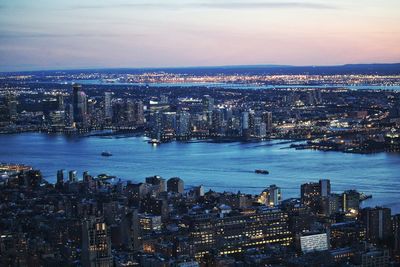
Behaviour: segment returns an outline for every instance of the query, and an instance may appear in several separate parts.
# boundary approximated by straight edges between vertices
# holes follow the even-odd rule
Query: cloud
[[[72,37],[81,38],[106,37],[121,36],[133,35],[136,36],[143,36],[143,34],[117,34],[113,33],[101,34],[95,34],[91,33],[87,34],[83,33],[75,33],[71,34],[65,33],[42,33],[20,32],[1,32],[0,30],[0,39],[9,39],[30,38],[74,38]]]
[[[276,8],[292,8],[315,9],[336,9],[336,7],[331,5],[315,3],[303,2],[236,2],[230,3],[226,2],[222,3],[212,2],[214,3],[199,3],[195,6],[200,7],[214,8],[227,9],[240,9],[261,8],[265,8],[269,9]]]
[[[338,7],[333,5],[312,2],[298,1],[251,1],[224,1],[218,2],[197,2],[175,3],[144,3],[146,2],[138,3],[122,3],[111,5],[89,5],[73,6],[72,9],[88,9],[123,8],[154,9],[194,9],[198,8],[217,9],[289,9],[338,9]]]

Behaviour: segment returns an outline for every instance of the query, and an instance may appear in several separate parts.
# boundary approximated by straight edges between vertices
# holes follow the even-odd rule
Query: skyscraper
[[[212,123],[212,111],[214,108],[214,100],[211,96],[207,95],[206,94],[203,98],[202,102],[203,108],[203,114],[204,114],[209,125],[213,124]]]
[[[82,89],[80,85],[74,84],[73,87],[73,120],[78,128],[83,128],[87,126],[87,98],[86,94],[82,91]]]
[[[203,103],[202,101],[203,107],[203,111],[207,112],[211,112],[214,108],[214,100],[211,96],[207,95],[206,94],[203,98]]]
[[[111,103],[112,93],[110,92],[105,92],[104,105],[104,110],[105,118],[107,119],[111,119],[112,117],[112,107]]]
[[[182,111],[177,114],[176,130],[175,130],[177,138],[182,139],[183,139],[187,138],[190,134],[190,115],[188,112]]]
[[[70,171],[69,172],[69,182],[76,182],[77,180],[77,171],[73,170],[72,170]]]
[[[13,121],[16,119],[17,115],[17,107],[18,103],[15,95],[10,93],[10,94],[7,95],[6,100],[8,110],[9,118],[12,122]]]
[[[272,112],[264,112],[263,115],[264,123],[266,124],[267,128],[267,132],[270,133],[272,132]]]
[[[267,127],[265,123],[263,122],[261,117],[255,117],[254,120],[254,126],[253,135],[256,137],[261,138],[265,138],[267,134]]]
[[[82,260],[83,266],[88,267],[107,267],[112,266],[113,263],[111,251],[111,242],[109,230],[106,224],[102,219],[98,218],[90,218],[82,222]]]
[[[223,116],[223,114],[222,110],[218,109],[216,109],[212,111],[212,117],[211,130],[211,134],[215,135],[213,136],[218,136],[222,135]]]
[[[178,177],[173,177],[167,181],[167,191],[170,192],[179,193],[183,193],[184,191],[184,184],[183,180]]]
[[[144,114],[144,106],[142,101],[137,101],[135,102],[134,103],[134,120],[136,125],[143,125],[145,123]]]
[[[58,110],[63,111],[65,110],[64,96],[61,94],[60,94],[57,96]]]
[[[166,191],[165,186],[165,179],[159,176],[153,176],[151,177],[147,177],[146,179],[146,183],[153,185],[158,187],[158,192],[164,192]]]
[[[314,212],[320,212],[321,207],[321,202],[322,198],[327,198],[330,194],[331,188],[330,184],[330,180],[326,179],[322,179],[317,184],[316,182],[303,184],[301,186],[301,202],[307,206],[312,208]]]
[[[129,99],[125,101],[124,106],[124,118],[125,126],[133,126],[135,119],[134,104],[132,100]]]
[[[331,189],[330,180],[326,179],[322,179],[319,181],[320,189],[320,193],[321,197],[328,197],[330,194]]]
[[[57,173],[57,178],[56,187],[60,189],[63,187],[64,181],[64,170],[58,170]]]
[[[241,121],[242,136],[246,136],[249,132],[249,112],[245,111],[246,112],[242,112]]]
[[[363,212],[363,220],[365,224],[366,228],[367,237],[371,242],[375,243],[381,241],[386,241],[392,234],[391,210],[388,208],[378,207],[373,208],[366,208]]]

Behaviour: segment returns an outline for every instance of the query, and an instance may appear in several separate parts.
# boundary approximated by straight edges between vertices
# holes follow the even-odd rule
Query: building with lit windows
[[[151,176],[146,178],[146,183],[149,184],[150,184],[158,188],[154,191],[162,192],[165,192],[166,190],[166,186],[165,179],[159,176]]]
[[[326,233],[319,233],[317,234],[310,234],[304,235],[300,237],[300,243],[302,252],[305,253],[320,251],[324,251],[329,249],[329,246],[328,237]]]
[[[111,242],[109,230],[105,222],[100,218],[89,218],[91,219],[84,220],[82,226],[82,260],[83,266],[88,267],[106,267],[113,266],[113,260],[111,252]]]
[[[158,216],[146,214],[140,214],[139,217],[140,230],[143,232],[146,232],[157,231],[161,230],[162,226],[161,216]]]
[[[112,118],[112,102],[111,104],[112,97],[112,93],[110,92],[105,92],[104,103],[104,112],[105,118],[110,119]]]
[[[267,209],[255,210],[237,215],[220,217],[213,214],[207,214],[203,216],[196,217],[192,217],[189,226],[191,244],[194,255],[198,260],[211,251],[216,251],[220,255],[226,255],[238,253],[250,248],[262,248],[269,244],[288,246],[292,243],[292,237],[289,230],[288,219],[288,214],[278,209]]]
[[[386,241],[393,236],[392,227],[391,209],[382,207],[377,207],[373,208],[365,208],[362,213],[362,219],[366,227],[366,232],[368,240],[373,243],[382,242]]]
[[[87,98],[86,94],[82,91],[82,87],[79,85],[75,84],[74,86],[73,84],[73,97],[72,101],[73,109],[73,120],[78,128],[86,127],[87,125]]]
[[[167,191],[170,192],[178,193],[182,194],[184,191],[184,181],[178,177],[173,177],[167,181]]]
[[[320,206],[321,198],[324,197],[328,197],[330,194],[331,188],[330,184],[330,180],[324,179],[325,180],[321,180],[317,183],[315,182],[303,184],[301,186],[301,199],[302,203],[311,208],[314,212],[318,212],[320,210]]]
[[[342,195],[342,210],[347,213],[352,214],[355,216],[358,214],[360,203],[360,193],[355,190],[347,190],[349,191],[345,191]]]
[[[278,187],[275,185],[271,185],[271,186],[264,190],[261,194],[258,199],[258,202],[265,205],[270,207],[274,207],[280,205],[282,200],[282,195],[280,187]]]

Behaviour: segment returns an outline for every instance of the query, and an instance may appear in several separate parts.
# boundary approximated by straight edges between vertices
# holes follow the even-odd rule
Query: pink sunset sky
[[[2,0],[0,4],[0,71],[104,67],[155,67],[257,64],[320,65],[329,65],[353,63],[367,63],[400,62],[400,0],[323,0],[298,1],[294,0],[164,0],[160,1],[148,0],[56,0]]]

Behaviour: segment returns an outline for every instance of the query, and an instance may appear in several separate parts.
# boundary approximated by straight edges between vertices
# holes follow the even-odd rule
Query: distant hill
[[[326,75],[360,74],[394,75],[400,75],[400,63],[394,63],[392,64],[352,64],[332,66],[301,66],[279,65],[249,65],[227,66],[186,67],[154,68],[115,68],[64,70],[34,71],[22,72],[26,74],[37,74],[35,75],[54,73],[62,71],[68,73],[88,73],[93,72],[117,74],[138,74],[146,72],[158,72],[163,71],[171,73],[180,73],[202,75],[231,74],[251,74],[256,75],[267,74],[271,75],[286,74],[290,74],[294,75],[299,74]],[[21,72],[12,72],[15,73],[23,73]]]

